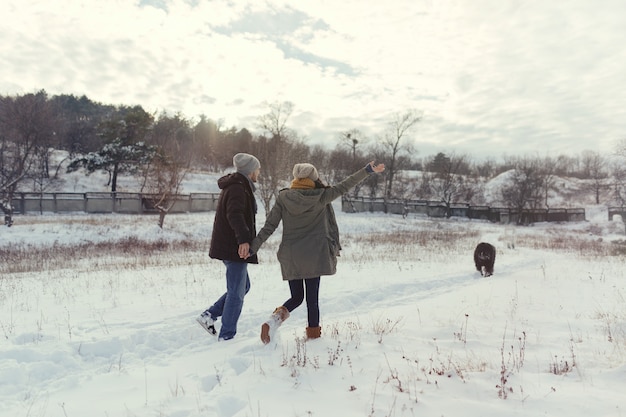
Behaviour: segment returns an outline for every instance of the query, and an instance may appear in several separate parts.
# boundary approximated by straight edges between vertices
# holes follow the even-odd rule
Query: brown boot
[[[321,327],[319,326],[317,327],[307,327],[306,330],[306,336],[307,340],[311,339],[315,339],[321,337]]]
[[[270,317],[266,322],[262,324],[261,335],[261,339],[264,344],[269,344],[271,337],[277,328],[288,318],[290,314],[286,307],[282,306],[276,308]]]

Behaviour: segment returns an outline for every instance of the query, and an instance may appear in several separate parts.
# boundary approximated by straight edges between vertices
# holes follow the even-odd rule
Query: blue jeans
[[[208,310],[214,320],[221,316],[222,325],[219,334],[219,338],[226,340],[232,339],[235,335],[237,330],[237,323],[241,313],[245,296],[248,292],[250,288],[250,280],[247,271],[247,262],[222,261],[226,267],[226,278],[227,290]]]
[[[305,285],[306,287],[306,302],[308,323],[309,327],[319,327],[319,319],[320,315],[319,310],[319,304],[318,300],[319,296],[320,277],[315,278],[292,280],[288,280],[291,294],[291,298],[282,305],[290,312],[302,304],[305,298]]]

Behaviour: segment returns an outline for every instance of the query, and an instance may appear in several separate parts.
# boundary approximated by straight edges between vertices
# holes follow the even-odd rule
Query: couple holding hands
[[[221,191],[215,216],[209,253],[210,258],[221,260],[226,265],[226,292],[196,319],[203,328],[213,335],[218,335],[214,324],[221,317],[219,340],[231,340],[235,335],[245,296],[251,287],[247,268],[248,264],[258,264],[257,253],[261,246],[274,232],[282,220],[283,226],[282,239],[277,253],[283,280],[288,281],[291,297],[275,310],[261,328],[261,339],[264,344],[269,343],[275,331],[290,314],[295,309],[306,299],[308,325],[306,329],[306,339],[314,339],[321,336],[319,305],[319,294],[320,276],[336,274],[337,257],[341,248],[332,202],[372,174],[381,173],[385,170],[384,164],[375,165],[373,161],[334,186],[325,185],[319,178],[318,170],[311,163],[299,163],[294,165],[291,186],[280,191],[272,208],[268,214],[264,225],[257,235],[255,220],[257,205],[254,197],[255,185],[260,174],[261,164],[255,156],[245,153],[238,153],[232,158],[236,172],[221,177],[217,183]]]

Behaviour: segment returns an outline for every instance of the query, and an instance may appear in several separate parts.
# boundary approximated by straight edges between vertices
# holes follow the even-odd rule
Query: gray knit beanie
[[[246,153],[237,153],[233,158],[233,164],[237,172],[241,173],[243,175],[247,176],[251,173],[260,168],[260,163],[258,159],[254,156]]]
[[[308,178],[314,181],[318,180],[319,178],[318,172],[316,168],[312,164],[308,163],[299,163],[294,165],[293,174],[294,178],[299,179]]]

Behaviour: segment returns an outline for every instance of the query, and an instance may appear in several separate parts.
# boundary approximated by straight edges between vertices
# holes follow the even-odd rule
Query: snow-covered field
[[[344,247],[336,276],[323,277],[320,291],[323,338],[304,342],[305,306],[294,311],[268,346],[259,341],[260,324],[288,297],[288,285],[281,280],[275,252],[281,234],[277,233],[260,252],[261,264],[249,267],[253,287],[247,296],[235,340],[220,343],[196,324],[195,317],[225,290],[224,266],[206,255],[214,213],[168,215],[163,231],[156,226],[156,217],[115,215],[17,216],[13,228],[0,228],[0,253],[17,246],[34,251],[55,246],[67,248],[64,261],[32,259],[43,268],[35,272],[6,272],[11,259],[4,258],[0,280],[0,417],[168,416],[217,416],[221,417],[330,416],[626,416],[626,286],[623,256],[593,257],[573,243],[570,249],[547,250],[540,247],[551,239],[610,246],[624,235],[622,222],[608,222],[600,206],[588,211],[588,222],[569,225],[542,224],[520,228],[482,222],[393,216],[377,213],[351,214],[337,212]],[[109,249],[81,260],[69,250],[131,239],[140,246],[146,242],[175,242],[166,249],[145,253],[116,254]],[[473,269],[472,248],[481,240],[492,242],[498,249],[495,275],[484,279]],[[176,245],[194,241],[195,246]]]
[[[155,216],[55,214],[16,216],[12,228],[0,227],[0,417],[171,416],[261,417],[538,416],[626,416],[626,298],[624,227],[622,221],[608,221],[605,206],[587,206],[587,222],[519,227],[458,219],[442,220],[371,213],[347,214],[336,208],[343,248],[336,275],[322,278],[320,293],[322,338],[304,342],[305,306],[294,311],[268,346],[259,340],[260,327],[272,311],[290,296],[275,257],[280,229],[260,251],[260,264],[249,267],[252,285],[244,306],[236,338],[220,343],[199,327],[194,318],[225,290],[224,266],[207,255],[214,213],[168,215],[161,230]],[[479,241],[489,241],[497,247],[495,275],[484,279],[474,269],[471,252]],[[86,176],[66,176],[56,191],[106,191],[105,175]],[[189,174],[183,192],[216,192],[215,175]],[[130,178],[120,178],[121,187],[134,187]],[[261,207],[256,221],[261,228],[265,214]]]

